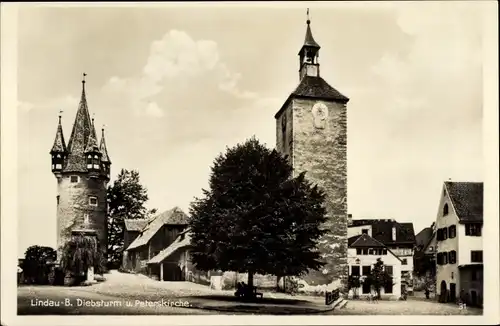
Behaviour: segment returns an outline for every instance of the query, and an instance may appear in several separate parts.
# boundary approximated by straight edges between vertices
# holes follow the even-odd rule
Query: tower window
[[[60,154],[57,154],[57,158],[61,158]]]
[[[443,216],[447,216],[449,213],[449,208],[447,203],[446,203],[443,208]]]
[[[98,155],[96,155],[95,154],[94,159],[99,159]]]
[[[479,251],[471,251],[471,262],[474,263],[482,263],[483,261],[483,251],[481,250],[477,250]]]
[[[97,197],[91,196],[93,197],[89,197],[89,205],[92,206],[97,206],[98,202]]]
[[[59,205],[60,201],[60,196],[58,195],[56,196],[57,200],[57,205]]]
[[[84,214],[84,222],[85,224],[89,223],[89,214]]]
[[[79,181],[79,177],[77,176],[71,176],[70,178],[70,182],[73,183],[78,183]]]

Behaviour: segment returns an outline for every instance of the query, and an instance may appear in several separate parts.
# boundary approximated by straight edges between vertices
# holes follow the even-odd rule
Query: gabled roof
[[[433,233],[433,231],[431,227],[427,227],[420,231],[415,237],[416,245],[419,246],[425,246],[432,237]]]
[[[415,244],[415,236],[414,232],[413,223],[399,223],[394,220],[390,219],[361,219],[357,220],[352,220],[352,224],[348,227],[356,227],[365,225],[367,226],[371,226],[372,230],[371,236],[378,241],[386,245],[401,244]],[[394,226],[396,229],[396,241],[392,241],[392,229]]]
[[[149,221],[142,231],[140,235],[131,243],[127,250],[130,250],[147,244],[156,233],[160,230],[163,225],[188,225],[188,217],[179,207],[175,207],[172,209],[164,212],[158,215]]]
[[[129,231],[142,231],[147,224],[148,220],[149,219],[124,219],[125,227],[126,230]]]
[[[483,182],[453,182],[449,181],[445,183],[446,189],[460,222],[483,222]]]
[[[379,248],[386,247],[384,244],[371,237],[367,234],[362,234],[349,238],[348,241],[348,246],[351,248]]]
[[[400,261],[402,261],[400,258],[385,245],[379,241],[371,237],[367,234],[363,234],[359,235],[348,238],[348,247],[351,248],[382,248],[386,248],[389,253],[390,253]]]
[[[181,232],[176,239],[172,244],[152,258],[146,263],[149,264],[154,264],[163,262],[163,261],[178,250],[182,248],[184,248],[190,246],[191,237],[189,232]]]

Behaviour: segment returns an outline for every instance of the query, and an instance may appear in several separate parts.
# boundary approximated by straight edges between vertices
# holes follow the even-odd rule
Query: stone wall
[[[328,220],[323,227],[330,231],[320,241],[319,249],[326,264],[320,271],[312,271],[302,279],[310,285],[337,284],[341,279],[344,283],[348,275],[347,256],[347,228],[348,224],[347,209],[347,113],[345,104],[328,101],[318,101],[306,99],[294,99],[283,114],[293,115],[292,119],[287,118],[287,123],[294,125],[290,129],[293,138],[291,143],[292,161],[295,175],[306,170],[306,177],[312,182],[320,186],[327,193],[326,205]],[[319,102],[325,104],[328,109],[328,114],[323,130],[315,127],[312,112],[313,105]],[[277,140],[277,149],[286,154],[286,145],[282,135]],[[283,134],[280,115],[277,119],[277,135]]]
[[[97,231],[100,244],[105,253],[107,249],[107,224],[106,217],[107,205],[106,190],[107,182],[99,178],[91,178],[85,173],[69,173],[58,176],[57,180],[58,184],[57,211],[57,237],[58,251],[60,254],[60,247],[68,240],[71,235],[71,231],[82,226],[84,222],[86,213],[88,215],[89,223],[89,227]],[[97,197],[97,206],[91,206],[88,199],[92,196]],[[71,183],[71,176],[78,176],[78,182]]]

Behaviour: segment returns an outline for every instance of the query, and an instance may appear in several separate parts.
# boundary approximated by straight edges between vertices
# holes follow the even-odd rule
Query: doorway
[[[446,282],[443,280],[440,285],[440,302],[447,302],[447,289]]]
[[[456,300],[456,284],[454,283],[450,283],[450,298],[451,302],[455,302]]]
[[[478,303],[477,296],[477,292],[475,291],[471,291],[471,304],[472,306],[476,306]]]

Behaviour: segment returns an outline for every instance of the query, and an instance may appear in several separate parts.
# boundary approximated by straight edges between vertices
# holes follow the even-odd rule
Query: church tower
[[[319,242],[319,247],[325,266],[319,271],[312,271],[303,278],[309,285],[336,284],[347,279],[348,274],[347,255],[347,228],[348,224],[347,207],[347,127],[346,104],[350,100],[328,84],[320,75],[319,53],[320,47],[313,37],[311,29],[311,23],[308,12],[305,40],[298,54],[299,58],[299,83],[297,87],[290,95],[276,115],[276,149],[288,158],[293,167],[295,176],[302,172],[306,171],[306,178],[323,189],[326,195],[326,207],[328,219],[324,226],[329,232]]]
[[[106,188],[110,178],[110,168],[111,162],[108,154],[104,137],[104,129],[102,129],[101,143],[99,147],[94,124],[94,119],[90,119],[85,90],[85,74],[83,74],[81,97],[71,135],[67,147],[65,142],[60,115],[54,144],[51,151],[52,171],[57,180],[57,240],[58,254],[66,241],[76,232],[82,232],[90,234],[96,234],[105,254],[107,247],[107,222],[106,218],[107,208]]]

